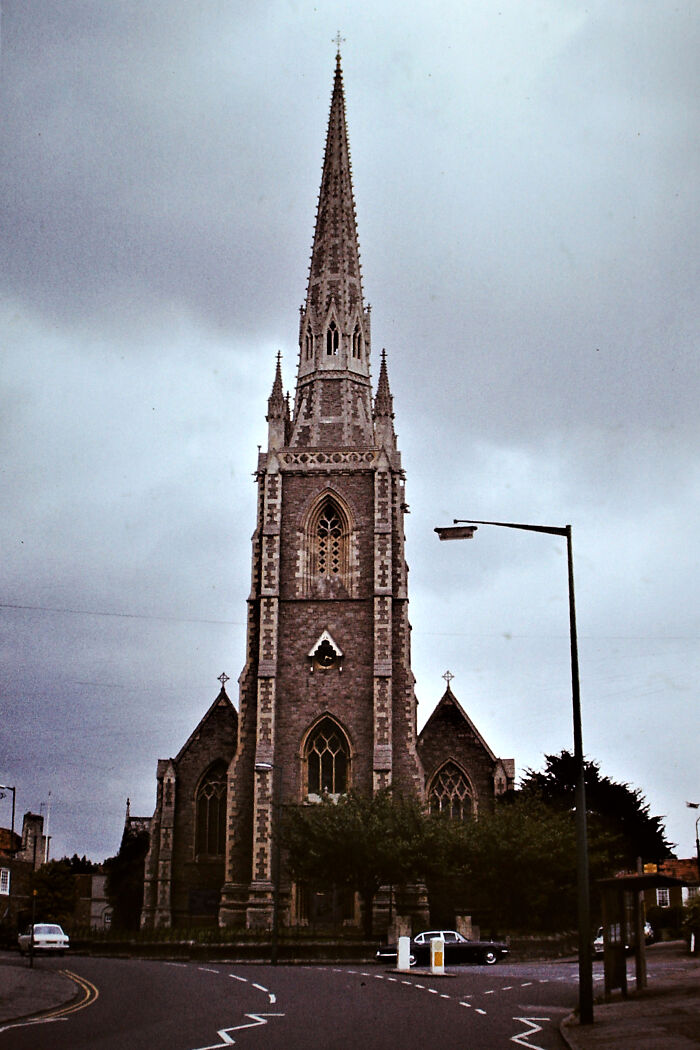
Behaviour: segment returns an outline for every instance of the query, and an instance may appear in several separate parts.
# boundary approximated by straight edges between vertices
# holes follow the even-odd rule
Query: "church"
[[[236,710],[221,675],[221,690],[176,757],[157,761],[157,807],[149,822],[150,846],[146,861],[142,926],[214,925],[270,928],[275,904],[275,849],[280,811],[285,804],[317,801],[352,789],[368,795],[388,786],[423,799],[427,807],[462,820],[493,804],[493,798],[514,785],[514,760],[495,757],[449,687],[419,735],[411,660],[407,573],[404,550],[405,478],[397,442],[386,354],[381,353],[376,391],[372,390],[371,311],[364,303],[341,64],[337,55],[306,297],[299,316],[297,377],[293,406],[284,394],[279,354],[267,407],[268,441],[257,460],[257,521],[252,542],[251,589],[247,604],[247,645]],[[281,923],[293,926],[321,920],[331,914],[329,897],[285,882],[282,872],[278,902]],[[344,901],[342,921],[359,924],[358,902]]]

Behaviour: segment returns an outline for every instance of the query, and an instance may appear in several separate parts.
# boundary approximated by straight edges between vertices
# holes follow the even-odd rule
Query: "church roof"
[[[200,732],[202,728],[209,719],[213,717],[218,708],[224,707],[228,708],[232,714],[237,725],[238,718],[238,714],[226,692],[225,685],[222,681],[222,683],[220,691],[213,703],[197,725],[188,739],[178,753],[174,761],[178,763]]]
[[[499,761],[486,742],[453,693],[448,680],[444,694],[420,732],[418,740],[424,737],[429,729],[435,727],[439,722],[451,720],[455,713],[466,723],[477,741],[483,748],[491,760],[495,763]]]

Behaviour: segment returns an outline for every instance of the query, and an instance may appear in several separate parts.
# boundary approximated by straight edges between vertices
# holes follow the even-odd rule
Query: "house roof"
[[[674,877],[681,880],[685,883],[691,885],[698,885],[700,882],[698,860],[695,858],[688,858],[682,859],[672,858],[660,862],[658,869],[662,874]]]
[[[665,875],[658,873],[632,874],[625,874],[598,880],[598,884],[604,887],[618,887],[624,890],[642,890],[660,887],[666,887],[684,885],[684,880]]]

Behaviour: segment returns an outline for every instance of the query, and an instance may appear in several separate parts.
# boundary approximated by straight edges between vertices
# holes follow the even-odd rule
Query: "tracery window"
[[[223,856],[225,851],[227,778],[227,765],[222,761],[214,764],[205,775],[197,789],[196,800],[196,855],[201,856]]]
[[[429,793],[429,803],[431,814],[443,814],[455,820],[464,820],[471,817],[474,809],[472,789],[464,773],[455,762],[449,761],[438,771],[432,782]]]
[[[329,717],[325,717],[312,731],[307,740],[304,752],[307,790],[308,797],[320,797],[325,793],[336,797],[348,790],[348,782],[350,753],[346,736],[337,724]]]
[[[341,572],[341,560],[343,533],[342,523],[336,507],[329,499],[320,513],[316,531],[317,541],[317,550],[316,569],[319,575],[336,576]]]
[[[333,355],[337,356],[339,347],[339,331],[334,321],[331,321],[328,327],[326,335],[326,351],[327,355]]]
[[[351,595],[353,588],[353,532],[348,511],[341,499],[331,492],[322,492],[308,510],[303,526],[303,556],[304,588],[307,595],[323,598],[335,597],[345,594]]]
[[[313,335],[310,327],[307,327],[305,335],[305,352],[306,360],[310,360],[313,355]]]

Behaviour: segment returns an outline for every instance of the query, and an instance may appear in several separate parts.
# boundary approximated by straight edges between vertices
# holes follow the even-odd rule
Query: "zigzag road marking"
[[[212,1044],[205,1047],[194,1048],[197,1050],[220,1050],[235,1043],[235,1039],[233,1039],[229,1033],[249,1028],[268,1024],[267,1018],[274,1017],[281,1017],[286,1016],[282,1013],[248,1013],[243,1016],[250,1019],[249,1023],[246,1023],[220,1030],[216,1033],[222,1041],[216,1044]]]
[[[515,1017],[514,1020],[529,1026],[527,1030],[512,1037],[510,1041],[527,1048],[530,1050],[544,1050],[536,1044],[529,1042],[529,1037],[543,1030],[541,1025],[537,1024],[538,1021],[550,1021],[549,1017]]]

